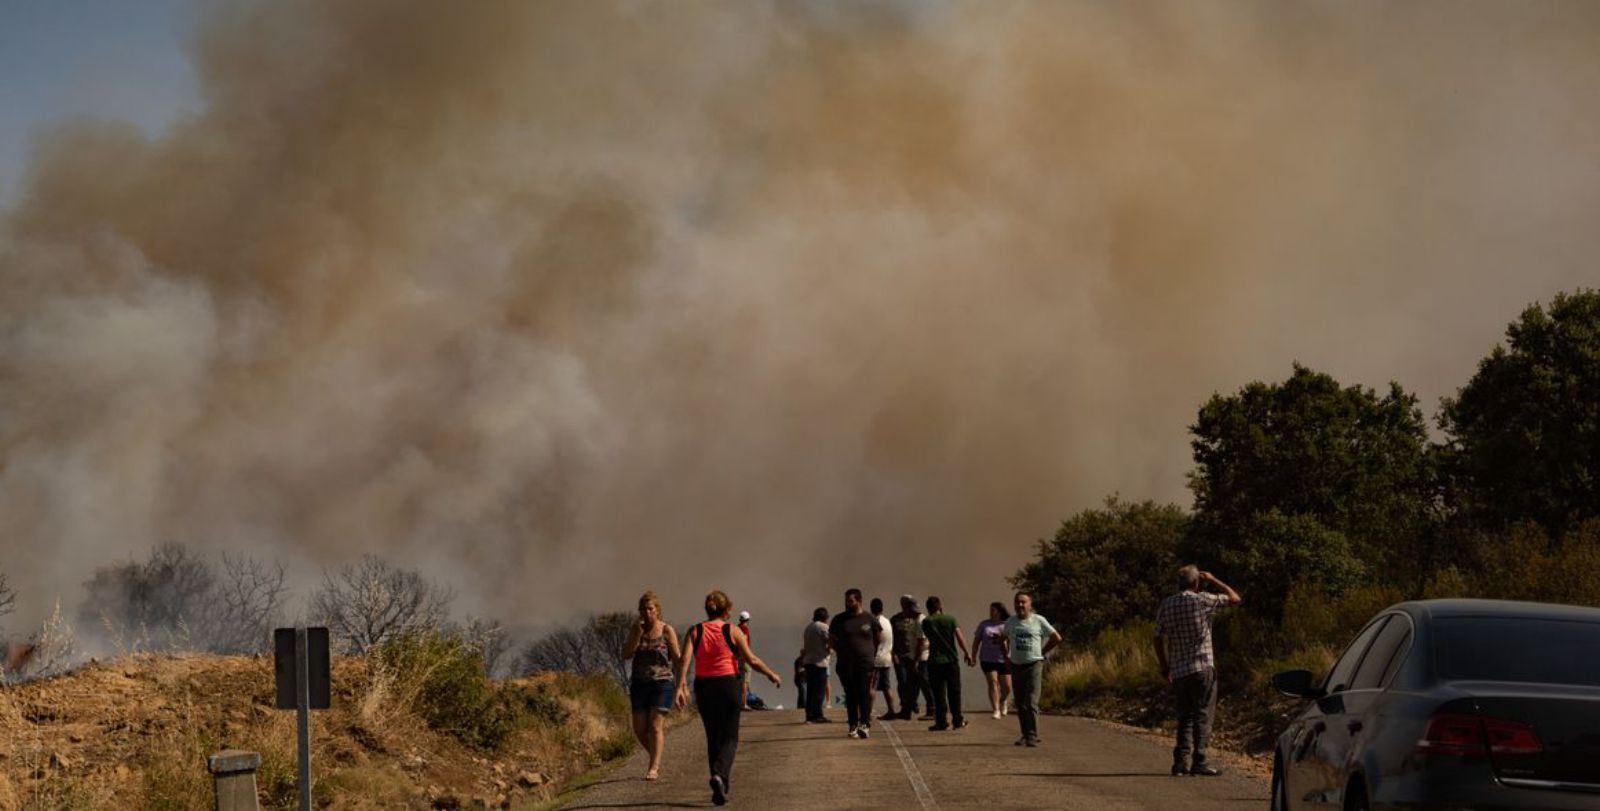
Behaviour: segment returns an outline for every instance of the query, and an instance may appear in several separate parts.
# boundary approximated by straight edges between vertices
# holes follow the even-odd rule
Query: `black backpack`
[[[690,648],[697,656],[699,645],[703,637],[703,627],[705,623],[701,622],[696,624],[690,631]],[[722,629],[722,635],[729,650],[737,660],[741,658],[734,645],[731,634],[731,624],[724,622]]]

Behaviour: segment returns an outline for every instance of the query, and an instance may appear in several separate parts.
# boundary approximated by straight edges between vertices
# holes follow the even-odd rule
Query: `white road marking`
[[[891,723],[883,722],[884,730],[893,745],[920,804],[923,811],[936,811],[939,807],[930,789]]]

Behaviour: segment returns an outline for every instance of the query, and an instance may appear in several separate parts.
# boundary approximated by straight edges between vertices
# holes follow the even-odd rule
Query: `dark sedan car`
[[[1402,603],[1381,612],[1357,636],[1320,683],[1306,670],[1277,674],[1272,682],[1282,692],[1312,700],[1277,741],[1273,774],[1272,809],[1427,809],[1468,811],[1600,809],[1600,609],[1486,600],[1438,600]]]

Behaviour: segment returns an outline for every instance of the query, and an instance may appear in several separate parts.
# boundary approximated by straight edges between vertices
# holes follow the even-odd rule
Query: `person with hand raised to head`
[[[629,689],[634,734],[649,756],[649,764],[645,779],[652,781],[658,779],[665,735],[665,719],[674,706],[674,664],[682,658],[676,630],[661,619],[661,606],[653,591],[646,591],[638,601],[638,620],[634,623],[622,654],[624,659],[631,659],[631,676]]]
[[[1164,599],[1157,610],[1154,645],[1162,675],[1172,686],[1177,706],[1177,738],[1173,752],[1172,775],[1216,776],[1221,772],[1207,761],[1208,746],[1217,694],[1212,628],[1215,615],[1225,608],[1239,605],[1243,600],[1238,592],[1211,574],[1190,564],[1179,569],[1177,578],[1178,592]],[[1201,591],[1204,584],[1214,585],[1221,593]]]
[[[712,800],[715,805],[725,805],[731,785],[731,772],[738,743],[741,716],[745,701],[738,665],[742,661],[769,679],[775,687],[781,687],[783,679],[754,653],[746,636],[728,622],[733,603],[723,591],[715,590],[706,595],[704,606],[707,620],[692,627],[685,635],[685,653],[678,663],[676,675],[676,706],[686,706],[688,699],[687,673],[692,659],[695,673],[694,686],[695,698],[706,736]]]

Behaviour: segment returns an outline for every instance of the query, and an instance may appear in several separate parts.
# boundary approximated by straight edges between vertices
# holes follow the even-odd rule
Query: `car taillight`
[[[1538,754],[1543,751],[1542,741],[1530,724],[1516,721],[1484,717],[1483,721],[1490,753],[1494,755],[1529,755]]]
[[[1438,714],[1429,719],[1425,732],[1417,744],[1417,750],[1430,754],[1453,755],[1480,755],[1485,753],[1485,743],[1482,724],[1477,716],[1454,714]]]
[[[1488,754],[1503,755],[1524,755],[1537,754],[1543,751],[1542,741],[1531,726],[1522,722],[1504,719],[1445,713],[1430,718],[1424,734],[1417,744],[1418,751],[1430,754],[1467,756]]]

